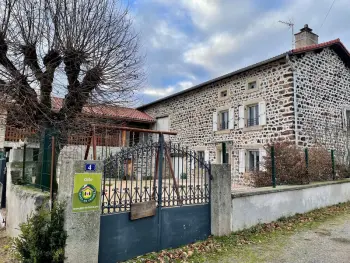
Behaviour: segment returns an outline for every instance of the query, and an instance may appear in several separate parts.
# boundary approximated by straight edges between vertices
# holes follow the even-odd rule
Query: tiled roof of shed
[[[147,114],[136,109],[124,107],[104,105],[88,105],[84,107],[82,113],[88,115],[93,116],[119,119],[123,120],[139,122],[153,123],[156,121],[152,117]],[[63,99],[56,97],[52,97],[52,106],[54,110],[58,110],[62,108]]]

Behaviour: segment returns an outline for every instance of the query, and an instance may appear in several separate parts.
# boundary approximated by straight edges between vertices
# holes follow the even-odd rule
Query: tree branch
[[[25,65],[28,65],[34,74],[36,78],[39,82],[42,82],[43,74],[43,73],[39,65],[36,50],[35,44],[30,44],[22,46],[22,52],[24,56],[24,61]]]
[[[71,89],[65,97],[64,104],[60,111],[60,115],[66,120],[72,119],[77,113],[81,112],[84,106],[87,102],[90,96],[92,91],[97,88],[97,87],[102,81],[102,71],[99,67],[95,67],[87,71],[87,72],[81,84],[75,89]]]

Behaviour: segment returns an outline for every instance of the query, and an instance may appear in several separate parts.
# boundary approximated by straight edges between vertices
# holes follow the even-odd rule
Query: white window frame
[[[258,149],[248,149],[246,152],[246,170],[250,172],[260,171],[260,150]],[[251,153],[254,152],[254,163],[253,167],[255,168],[251,169],[250,153]],[[257,157],[257,156],[259,157],[259,161],[257,162],[256,163]]]
[[[266,151],[263,147],[262,145],[256,145],[251,145],[246,148],[238,150],[239,157],[238,162],[239,173],[248,173],[253,172],[248,168],[250,168],[249,157],[249,152],[252,151],[259,152],[259,171],[265,171],[264,158],[266,155]]]
[[[218,108],[214,113],[213,111],[212,120],[213,131],[218,133],[222,132],[226,133],[235,128],[235,122],[234,111],[234,107],[230,107],[226,106],[227,107],[222,107]],[[227,127],[226,129],[222,129],[222,115],[220,115],[224,112],[227,112],[228,116],[228,120]]]
[[[246,114],[246,127],[250,127],[259,126],[260,124],[260,118],[259,103],[253,103],[255,104],[246,105],[245,116]],[[253,120],[254,124],[252,125],[250,125],[250,121],[252,121],[252,120],[249,115],[250,115],[250,110],[251,108],[254,109],[254,115]]]
[[[222,155],[222,147],[221,143],[220,143],[216,145],[216,164],[223,164]],[[231,156],[232,146],[230,144],[226,144],[226,154],[228,154],[228,163],[226,164],[231,164]]]
[[[343,115],[342,113],[343,121],[343,130],[345,131],[349,131],[350,129],[350,123],[348,122],[350,119],[350,118],[347,117],[347,113],[348,111],[350,115],[350,107],[344,107],[343,110]]]
[[[258,98],[258,99],[251,100],[243,102],[239,107],[238,122],[239,123],[238,128],[243,128],[244,131],[248,131],[259,130],[263,128],[267,123],[266,122],[267,118],[266,117],[266,103],[262,98]],[[258,125],[250,126],[248,126],[248,122],[249,118],[248,113],[248,108],[252,106],[257,104],[259,108],[258,112],[259,116]]]
[[[229,109],[224,109],[226,110],[222,110],[218,112],[218,131],[222,131],[229,130],[229,120],[230,122],[229,113]],[[223,113],[227,113],[227,122],[224,129],[223,127],[222,129],[222,115]]]

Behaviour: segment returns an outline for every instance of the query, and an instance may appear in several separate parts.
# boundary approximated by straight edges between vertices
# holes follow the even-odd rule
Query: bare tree
[[[59,132],[62,137],[85,105],[106,104],[118,105],[122,102],[129,100],[143,79],[141,62],[142,58],[139,54],[138,38],[132,27],[132,22],[128,14],[128,9],[123,7],[119,0],[0,0],[0,80],[1,104],[6,105],[20,125],[33,125],[41,129],[52,128]],[[52,103],[52,94],[60,94],[64,98],[60,109],[54,109]]]

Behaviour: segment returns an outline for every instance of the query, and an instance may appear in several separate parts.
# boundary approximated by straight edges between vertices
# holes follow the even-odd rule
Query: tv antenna
[[[294,23],[290,22],[292,21],[285,22],[287,21],[280,21],[282,20],[278,21],[278,22],[286,25],[290,28],[292,29],[292,49],[294,49]]]

